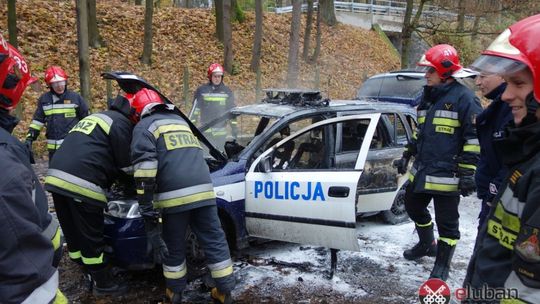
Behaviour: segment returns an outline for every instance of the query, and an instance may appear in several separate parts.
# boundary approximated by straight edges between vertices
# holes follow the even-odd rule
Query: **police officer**
[[[52,192],[54,203],[60,223],[66,239],[70,258],[79,264],[83,266],[83,271],[89,271],[92,280],[94,295],[120,295],[126,291],[126,286],[114,281],[111,274],[104,256],[104,210],[107,204],[106,191],[114,181],[122,177],[129,171],[130,164],[129,149],[133,124],[130,120],[131,108],[127,99],[119,95],[110,106],[109,110],[87,116],[76,124],[66,137],[62,145],[51,162],[45,181],[46,190]]]
[[[507,295],[515,298],[507,303],[540,303],[540,245],[539,241],[540,213],[540,112],[538,104],[540,100],[540,46],[537,40],[540,34],[540,15],[534,15],[516,23],[501,33],[471,66],[483,73],[502,75],[508,84],[501,98],[512,110],[513,120],[505,131],[504,138],[496,143],[504,162],[508,167],[508,174],[499,190],[486,223],[481,227],[464,285],[476,289],[503,288]],[[470,302],[483,303],[496,302],[486,298],[489,292],[468,294]]]
[[[457,242],[460,237],[458,206],[461,194],[466,196],[475,191],[474,174],[479,155],[480,149],[474,124],[475,116],[481,112],[481,106],[473,92],[454,79],[453,75],[462,69],[456,50],[451,45],[441,44],[430,48],[422,57],[417,65],[429,67],[425,76],[427,81],[421,102],[418,106],[418,128],[401,159],[395,163],[400,173],[405,173],[410,156],[415,156],[415,161],[411,169],[409,178],[410,182],[406,189],[405,206],[408,214],[415,223],[419,241],[413,248],[404,251],[403,256],[410,261],[425,256],[437,256],[430,277],[446,280],[449,274],[450,264]],[[439,237],[437,245],[434,239],[432,218],[427,207],[433,198]]]
[[[212,63],[207,70],[207,75],[209,82],[197,88],[194,95],[193,106],[190,115],[190,119],[199,126],[202,126],[221,115],[228,110],[235,107],[234,96],[230,88],[223,83],[224,68],[218,63]],[[224,147],[225,141],[228,134],[227,133],[225,122],[218,124],[205,131],[206,135],[211,138],[215,146],[219,148]],[[236,120],[231,120],[231,136],[236,137],[237,129],[237,124]]]
[[[171,105],[165,105],[160,97],[154,90],[142,89],[134,97],[132,105],[141,120],[134,128],[132,146],[132,158],[139,202],[150,242],[156,251],[162,251],[163,263],[163,274],[166,279],[167,295],[173,303],[180,303],[182,292],[186,286],[185,232],[188,226],[194,231],[200,244],[204,250],[209,269],[217,287],[212,290],[212,297],[222,303],[231,303],[230,293],[235,286],[232,263],[224,232],[219,221],[213,188],[208,167],[204,159],[200,144],[186,123],[177,113],[178,109]],[[159,235],[153,232],[159,217],[153,208],[162,212],[163,236],[167,250],[163,250]]]
[[[18,121],[15,117],[10,115],[10,111],[16,107],[26,86],[35,80],[30,76],[30,72],[24,58],[0,36],[0,112],[0,180],[0,230],[1,234],[0,251],[0,303],[67,303],[67,299],[58,289],[58,272],[54,264],[54,249],[49,235],[54,232],[57,237],[57,246],[60,241],[57,226],[51,224],[51,217],[47,210],[47,202],[40,184],[30,166],[29,155],[23,144],[9,134]],[[52,231],[48,236],[46,230]]]
[[[58,66],[51,66],[45,72],[45,81],[50,90],[42,95],[38,100],[37,107],[26,138],[26,144],[31,151],[32,144],[37,138],[43,125],[47,127],[46,137],[47,139],[47,148],[49,152],[49,164],[52,159],[52,157],[61,144],[71,128],[77,124],[80,120],[88,115],[88,107],[85,101],[79,94],[67,89],[67,81],[68,77],[64,70]]]
[[[504,79],[498,75],[480,73],[476,78],[475,81],[483,96],[492,101],[490,105],[477,117],[476,121],[478,137],[481,149],[480,159],[478,165],[475,176],[475,180],[477,188],[477,196],[481,201],[481,211],[479,215],[479,227],[483,224],[502,181],[506,175],[506,169],[494,147],[493,140],[501,137],[506,124],[512,120],[512,114],[509,106],[501,100],[501,96],[506,87]]]

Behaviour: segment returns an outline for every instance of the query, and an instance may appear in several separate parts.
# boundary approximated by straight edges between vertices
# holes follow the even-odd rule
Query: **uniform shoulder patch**
[[[514,186],[522,175],[522,173],[520,171],[516,170],[511,174],[510,179],[510,183]]]
[[[444,106],[446,110],[452,110],[453,108],[453,104],[451,103],[445,103]]]

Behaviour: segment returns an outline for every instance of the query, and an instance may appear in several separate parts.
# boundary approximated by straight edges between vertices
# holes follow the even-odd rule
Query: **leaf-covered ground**
[[[215,22],[213,11],[206,9],[185,9],[169,7],[159,8],[154,11],[153,53],[151,66],[142,65],[139,60],[143,50],[144,22],[144,6],[134,6],[118,0],[97,0],[97,11],[98,26],[104,42],[102,47],[90,50],[92,108],[96,111],[104,108],[106,97],[106,82],[98,76],[106,70],[126,70],[139,75],[158,87],[179,106],[186,107],[183,97],[183,74],[186,66],[189,70],[189,90],[191,96],[198,85],[206,81],[206,69],[210,62],[221,62],[223,57],[223,46],[214,38]],[[317,63],[319,72],[317,77],[316,66],[300,61],[300,86],[313,89],[318,78],[319,87],[326,97],[346,99],[352,98],[365,76],[398,68],[400,62],[383,41],[374,32],[340,24],[333,27],[323,26],[321,54]],[[76,14],[74,0],[19,0],[16,5],[19,48],[28,61],[35,76],[39,77],[45,91],[43,73],[49,65],[61,65],[70,76],[68,87],[79,91]],[[285,87],[290,21],[291,14],[278,15],[265,12],[261,63],[262,87]],[[256,74],[249,71],[255,24],[254,12],[246,12],[246,22],[233,24],[233,43],[236,75],[226,75],[225,81],[237,95],[237,104],[255,103]],[[35,103],[41,92],[27,91],[24,96],[24,115],[15,133],[23,138],[35,108]],[[1,32],[7,39],[7,5],[0,6]],[[34,147],[39,151],[44,151],[43,140]],[[312,29],[311,46],[315,46],[315,29]],[[304,29],[302,25],[301,42]]]

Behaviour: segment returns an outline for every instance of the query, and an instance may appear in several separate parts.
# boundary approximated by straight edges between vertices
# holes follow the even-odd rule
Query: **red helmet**
[[[45,72],[45,82],[49,85],[52,83],[62,81],[67,81],[68,77],[64,70],[61,67],[57,66],[50,66]]]
[[[224,74],[224,70],[222,66],[218,63],[214,63],[210,65],[207,71],[207,76],[210,81],[211,81],[212,75],[213,74],[215,73],[219,75],[223,75]]]
[[[480,72],[504,75],[512,74],[526,67],[529,68],[533,76],[533,90],[535,99],[540,103],[540,45],[537,40],[540,35],[540,14],[523,19],[512,25],[497,37],[491,44],[471,66]]]
[[[10,110],[16,107],[26,87],[37,80],[31,76],[29,67],[24,58],[18,51],[5,40],[0,33],[0,107]]]
[[[161,98],[157,92],[144,88],[136,93],[131,99],[127,97],[130,102],[131,107],[135,110],[135,119],[137,122],[140,118],[142,112],[147,105],[155,103],[164,104]]]
[[[440,78],[444,80],[452,76],[453,74],[462,69],[462,66],[460,65],[458,53],[453,46],[446,44],[440,44],[435,46],[434,46],[424,53],[417,65],[431,67],[435,69]]]

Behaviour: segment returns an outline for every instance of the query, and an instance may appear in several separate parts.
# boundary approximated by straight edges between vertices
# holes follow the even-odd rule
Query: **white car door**
[[[356,233],[356,215],[357,185],[363,169],[373,134],[381,113],[372,113],[340,117],[324,120],[311,125],[282,140],[259,156],[250,167],[246,177],[246,195],[245,214],[247,230],[250,236],[348,250],[359,250]],[[336,132],[338,125],[361,123],[369,126],[363,139],[358,138],[357,151],[353,155],[354,159],[348,167],[336,165],[334,151],[336,136],[342,136]],[[276,160],[279,150],[286,147],[293,150],[289,160],[282,162]],[[282,167],[274,167],[277,162]]]

